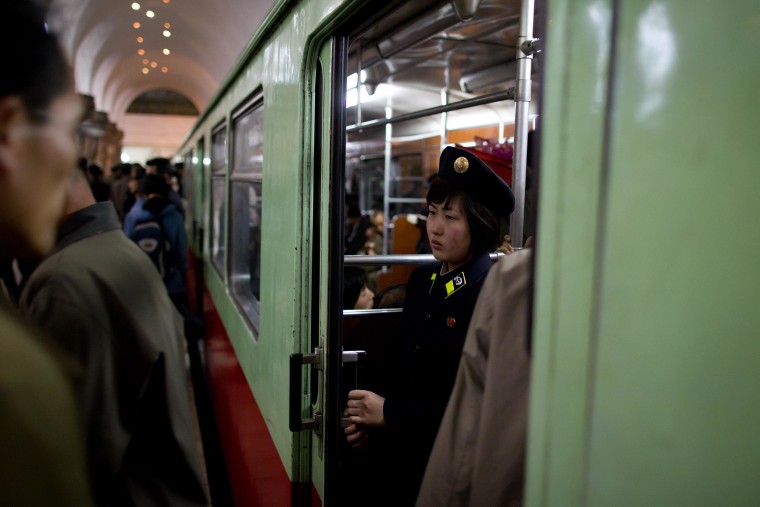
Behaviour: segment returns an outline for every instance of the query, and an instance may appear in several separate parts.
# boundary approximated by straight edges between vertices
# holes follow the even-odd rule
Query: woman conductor
[[[477,298],[491,263],[489,253],[498,245],[500,238],[499,217],[507,219],[514,206],[514,198],[508,185],[471,152],[448,146],[441,154],[437,179],[432,184],[427,195],[428,215],[426,227],[431,249],[437,262],[419,267],[410,275],[400,328],[404,337],[403,366],[397,389],[382,396],[374,392],[358,390],[350,391],[347,409],[351,425],[345,430],[348,442],[358,448],[369,445],[367,428],[385,428],[385,468],[394,475],[388,481],[393,491],[384,501],[393,500],[395,504],[410,505],[414,503],[431,449],[454,383],[466,333]]]

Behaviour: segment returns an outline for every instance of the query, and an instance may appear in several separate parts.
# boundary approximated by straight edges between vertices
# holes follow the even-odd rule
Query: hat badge
[[[454,162],[454,169],[457,173],[461,174],[466,173],[469,168],[469,160],[465,157],[458,157]]]

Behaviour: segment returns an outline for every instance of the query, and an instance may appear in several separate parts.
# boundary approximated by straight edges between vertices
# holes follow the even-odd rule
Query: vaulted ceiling
[[[144,92],[157,89],[168,89],[185,96],[200,110],[204,109],[246,45],[273,5],[273,0],[99,0],[48,0],[48,23],[52,31],[57,33],[73,67],[78,92],[94,96],[96,109],[107,112],[110,120],[123,130],[125,124],[138,129],[126,120],[126,111],[131,102]],[[129,139],[131,133],[127,130],[124,138]]]

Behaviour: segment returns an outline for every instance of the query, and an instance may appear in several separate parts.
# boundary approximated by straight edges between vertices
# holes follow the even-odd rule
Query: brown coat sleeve
[[[92,505],[86,471],[83,430],[70,387],[48,350],[39,344],[39,339],[2,308],[0,308],[0,505],[19,507],[54,506],[71,507],[87,507]]]
[[[417,502],[417,507],[452,506],[502,507],[522,504],[530,363],[526,345],[529,302],[530,264],[531,252],[526,250],[503,258],[490,272],[480,295],[466,339],[455,385],[429,461]]]

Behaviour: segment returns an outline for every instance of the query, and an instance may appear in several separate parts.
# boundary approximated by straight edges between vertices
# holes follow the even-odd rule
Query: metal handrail
[[[402,313],[403,309],[399,307],[399,308],[364,309],[360,310],[351,309],[347,309],[343,310],[343,316],[363,316],[383,314],[395,314]]]
[[[531,101],[531,68],[533,57],[537,44],[533,37],[533,28],[535,5],[535,0],[522,0],[520,23],[520,28],[516,53],[516,58],[518,62],[517,83],[515,94],[515,115],[512,189],[514,196],[515,207],[510,219],[510,231],[513,247],[523,247],[523,241],[526,171],[527,163],[527,143],[529,116],[529,109]]]
[[[372,120],[348,126],[345,131],[352,132],[361,129],[366,129],[418,119],[437,114],[463,109],[480,105],[485,105],[505,100],[513,100],[515,97],[515,88],[512,87],[507,90],[486,95],[453,103],[388,118]]]
[[[367,266],[390,265],[418,265],[436,261],[435,257],[431,254],[393,254],[389,255],[344,255],[344,265],[358,265]],[[506,254],[500,252],[490,254],[491,260],[495,261]]]
[[[422,264],[434,261],[435,257],[431,254],[398,254],[394,255],[348,255],[344,256],[344,265],[363,265],[367,266],[376,265],[411,265]],[[402,312],[402,308],[385,308],[381,309],[372,309],[364,310],[344,309],[342,313],[344,317],[349,316],[362,317],[380,314],[394,314]],[[495,261],[506,255],[501,252],[490,253],[491,260]]]

